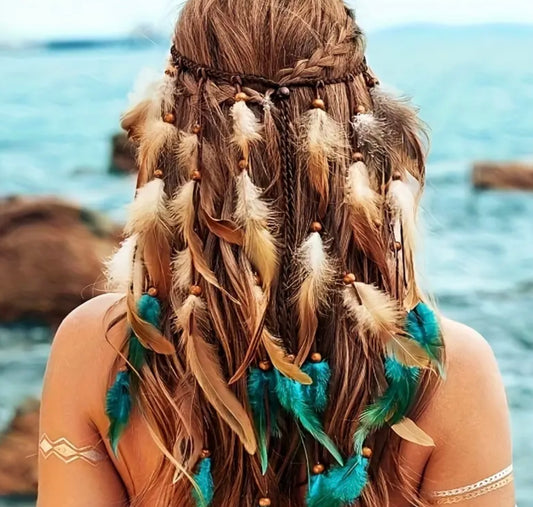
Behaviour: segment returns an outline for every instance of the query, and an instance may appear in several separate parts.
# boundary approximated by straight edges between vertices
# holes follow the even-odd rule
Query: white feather
[[[198,169],[198,151],[199,143],[198,137],[196,134],[181,132],[177,152],[178,161],[182,170],[187,171],[189,176]]]
[[[297,254],[303,271],[307,274],[307,278],[311,283],[311,288],[317,300],[323,301],[327,293],[326,289],[330,286],[334,279],[335,271],[333,264],[325,249],[321,235],[317,232],[312,232],[301,246]]]
[[[380,198],[378,194],[371,188],[369,176],[367,167],[364,162],[358,161],[351,165],[348,170],[346,186],[346,197],[347,201],[351,206],[363,210],[369,219],[375,221],[379,221],[379,202]]]
[[[205,302],[199,297],[194,295],[190,295],[185,300],[181,306],[175,310],[175,324],[177,330],[182,330],[187,329],[188,324],[192,313],[198,311],[197,318],[201,318],[203,313],[206,309]]]
[[[361,332],[369,332],[372,336],[379,337],[386,333],[388,329],[394,329],[399,319],[399,311],[397,305],[388,295],[372,285],[357,282],[344,288],[344,305],[351,316],[356,322]]]
[[[192,284],[193,281],[192,276],[192,257],[189,249],[185,247],[185,249],[177,253],[172,261],[173,283],[173,289],[179,291],[183,292],[188,290]]]
[[[148,118],[140,129],[140,139],[138,151],[138,159],[140,167],[146,174],[150,175],[158,168],[158,164],[161,152],[176,138],[178,132],[174,125],[165,122],[161,119],[160,112],[157,116]],[[157,109],[160,111],[160,105]]]
[[[398,229],[400,222],[403,228],[404,240],[409,247],[413,248],[415,243],[417,234],[416,215],[416,201],[413,193],[407,184],[400,180],[396,180],[391,183],[389,190],[389,196],[392,209],[396,216],[396,221],[395,228]],[[399,230],[396,230],[396,237],[400,238]]]
[[[195,215],[194,212],[194,193],[196,183],[192,180],[190,180],[177,191],[169,206],[170,219],[172,224],[176,227],[181,235],[186,231],[192,230]]]
[[[304,115],[303,123],[306,134],[306,149],[311,152],[319,150],[322,151],[328,160],[342,159],[345,155],[346,141],[342,127],[322,109],[318,108],[313,108]]]
[[[261,190],[253,184],[248,173],[245,169],[236,177],[237,197],[237,201],[235,211],[235,218],[240,225],[246,227],[247,222],[252,221],[265,225],[269,219],[269,208],[265,202],[261,200]]]
[[[383,128],[381,124],[375,117],[372,113],[367,113],[365,114],[358,114],[352,118],[352,124],[355,130],[359,137],[367,138],[371,133],[377,129]]]
[[[253,112],[247,105],[245,101],[238,101],[231,107],[231,115],[233,119],[233,142],[240,147],[244,154],[247,154],[249,144],[261,139],[261,125],[258,119]]]
[[[149,229],[160,226],[167,227],[166,209],[167,197],[165,193],[163,180],[157,178],[152,180],[138,190],[135,199],[129,208],[129,217],[125,229],[127,234],[142,233]]]
[[[137,241],[137,235],[135,234],[125,239],[117,250],[105,264],[105,270],[107,281],[107,288],[111,291],[123,293],[127,292],[132,278],[133,256]]]

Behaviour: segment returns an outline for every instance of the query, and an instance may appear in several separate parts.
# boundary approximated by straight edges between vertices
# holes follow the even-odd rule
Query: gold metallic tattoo
[[[44,459],[48,459],[50,456],[54,455],[62,461],[67,464],[71,463],[77,460],[81,460],[95,466],[100,462],[106,459],[106,455],[98,450],[93,446],[89,446],[78,448],[64,437],[54,441],[45,434],[43,434],[40,440],[39,449]]]
[[[459,488],[445,491],[437,491],[432,494],[434,505],[454,504],[472,499],[485,495],[502,488],[513,482],[513,465],[510,466],[492,476],[482,480],[474,484]]]

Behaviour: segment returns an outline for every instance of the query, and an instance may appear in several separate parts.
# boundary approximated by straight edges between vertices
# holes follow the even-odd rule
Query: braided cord
[[[354,75],[362,74],[367,75],[368,69],[365,58],[350,72],[342,76],[335,78],[297,78],[283,82],[279,82],[259,75],[251,74],[243,74],[236,72],[231,72],[219,69],[195,62],[179,53],[175,46],[171,46],[171,52],[173,63],[177,68],[216,80],[226,82],[233,85],[237,79],[244,84],[258,84],[270,88],[277,89],[281,87],[303,87],[314,86],[318,83],[326,85],[338,84],[353,80]]]

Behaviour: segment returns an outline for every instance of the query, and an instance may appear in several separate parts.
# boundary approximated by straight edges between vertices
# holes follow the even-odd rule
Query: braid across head
[[[286,2],[189,0],[181,14],[167,72],[146,99],[124,116],[123,125],[138,146],[139,185],[126,230],[128,238],[110,266],[125,272],[130,333],[124,353],[128,360],[110,389],[107,401],[111,442],[116,452],[133,403],[138,405],[164,456],[153,480],[163,505],[269,505],[292,506],[352,505],[358,498],[364,506],[387,505],[386,477],[397,476],[399,471],[383,469],[383,453],[405,438],[421,445],[432,445],[432,441],[409,417],[419,404],[420,386],[428,383],[428,371],[442,368],[442,345],[438,323],[417,286],[414,251],[417,194],[412,189],[423,185],[424,163],[417,118],[408,106],[381,91],[366,64],[361,33],[341,2]],[[237,18],[230,14],[238,7],[247,9]]]

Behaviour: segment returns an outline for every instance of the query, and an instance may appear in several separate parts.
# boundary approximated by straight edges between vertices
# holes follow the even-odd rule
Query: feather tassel
[[[108,436],[113,452],[117,457],[119,440],[128,424],[131,411],[130,380],[130,376],[128,371],[119,371],[114,383],[108,391],[106,398],[106,414],[110,422]]]
[[[239,100],[232,106],[230,114],[233,120],[233,134],[232,141],[241,149],[244,159],[248,161],[249,155],[249,148],[251,144],[260,140],[261,140],[261,124],[251,109],[249,108],[244,100]]]
[[[223,377],[216,347],[206,342],[203,336],[202,328],[206,325],[207,319],[205,304],[198,296],[190,295],[176,315],[176,325],[183,331],[182,338],[185,349],[188,366],[199,384],[206,398],[219,414],[238,436],[246,449],[250,454],[254,454],[257,448],[257,444],[252,424],[246,411],[230,389]]]
[[[320,233],[313,231],[300,248],[297,254],[303,274],[303,281],[298,292],[297,299],[299,318],[299,349],[296,359],[296,364],[301,365],[307,357],[311,349],[318,326],[318,313],[322,307],[326,305],[328,300],[329,290],[334,282],[335,271],[331,260],[325,249]]]
[[[330,186],[329,182],[330,174],[330,164],[342,160],[345,155],[346,145],[346,139],[342,127],[321,108],[313,108],[304,115],[302,124],[303,136],[303,147],[305,151],[309,181],[314,189],[320,196],[319,211],[319,216],[324,217],[329,202]]]
[[[268,228],[268,224],[272,222],[272,214],[268,206],[261,198],[261,191],[253,184],[247,171],[243,170],[236,178],[237,200],[234,214],[236,222],[244,230],[244,251],[261,276],[263,286],[265,290],[269,288],[276,275],[278,267],[278,261],[276,240]]]
[[[211,468],[211,458],[204,458],[200,461],[197,472],[194,476],[195,487],[193,489],[193,498],[197,507],[209,507],[213,501],[214,493],[214,485]]]
[[[328,402],[328,394],[331,375],[329,364],[325,361],[321,361],[317,363],[311,362],[305,363],[302,368],[303,372],[307,374],[312,380],[312,384],[308,385],[304,387],[304,393],[307,403],[310,404],[317,413],[321,414],[325,412]]]
[[[343,461],[342,456],[329,436],[325,433],[320,420],[317,414],[306,400],[302,384],[294,381],[282,375],[274,369],[276,380],[276,390],[277,396],[282,407],[296,419],[303,427],[307,431],[320,443],[325,447],[339,464],[343,465]]]
[[[131,283],[133,259],[137,241],[137,235],[133,234],[127,238],[121,243],[120,247],[106,263],[105,269],[107,281],[107,286],[109,290],[126,293]]]

